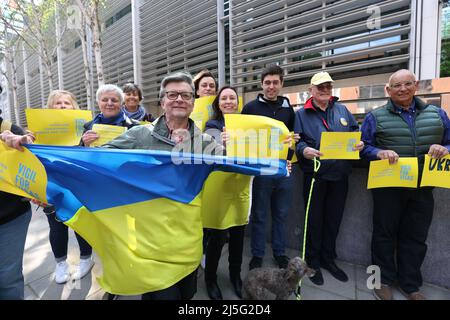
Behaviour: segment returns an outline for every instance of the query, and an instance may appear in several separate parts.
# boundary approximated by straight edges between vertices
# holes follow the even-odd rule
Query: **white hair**
[[[121,106],[123,104],[124,100],[124,94],[122,90],[122,89],[115,85],[111,84],[105,84],[101,86],[100,86],[97,91],[96,94],[96,99],[98,103],[100,101],[100,97],[106,92],[115,92],[119,98]]]

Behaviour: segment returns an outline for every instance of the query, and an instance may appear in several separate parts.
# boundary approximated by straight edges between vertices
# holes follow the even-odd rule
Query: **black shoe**
[[[321,261],[321,267],[328,271],[332,276],[338,280],[343,282],[347,282],[348,281],[348,277],[343,270],[338,267],[335,263],[334,261]]]
[[[256,268],[260,268],[262,267],[262,263],[263,259],[260,257],[253,256],[249,264],[249,270],[255,269]]]
[[[313,269],[315,270],[315,274],[314,276],[309,278],[315,285],[323,285],[324,283],[323,275],[322,274],[320,269]]]
[[[206,283],[206,287],[208,295],[211,300],[223,300],[223,299],[220,288],[219,287],[216,281],[205,281]]]
[[[240,275],[236,275],[238,276],[230,276],[230,280],[234,290],[235,294],[241,299],[242,299],[242,281]]]
[[[118,300],[118,297],[120,296],[106,292],[105,293],[102,297],[102,300]]]
[[[276,261],[280,269],[286,269],[289,262],[289,257],[288,257],[284,255],[279,255],[281,256],[274,256],[274,258]]]

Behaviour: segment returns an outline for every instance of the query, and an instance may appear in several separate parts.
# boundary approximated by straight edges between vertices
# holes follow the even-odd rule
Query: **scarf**
[[[94,124],[98,124],[115,125],[121,126],[123,121],[125,121],[125,114],[121,111],[119,114],[113,117],[106,118],[102,113],[99,114],[94,118],[92,123]]]
[[[122,110],[128,118],[140,121],[145,117],[146,113],[144,107],[140,106],[139,105],[137,111],[133,112],[129,112],[124,105],[123,107],[122,105]]]

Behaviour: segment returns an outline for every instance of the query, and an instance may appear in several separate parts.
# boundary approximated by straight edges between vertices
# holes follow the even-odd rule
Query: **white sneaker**
[[[206,256],[207,255],[203,254],[201,260],[201,266],[204,270],[205,268],[206,260]]]
[[[66,261],[61,261],[56,264],[55,273],[55,282],[59,284],[61,284],[65,283],[70,279],[69,266]]]
[[[94,265],[94,261],[90,258],[86,259],[80,259],[80,263],[72,277],[72,279],[77,280],[81,279],[85,276],[87,275]]]

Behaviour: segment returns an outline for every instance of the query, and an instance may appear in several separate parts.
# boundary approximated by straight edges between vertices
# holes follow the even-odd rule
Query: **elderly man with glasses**
[[[222,146],[216,143],[211,136],[202,133],[201,131],[189,117],[194,107],[194,86],[192,78],[189,74],[183,72],[179,72],[167,76],[162,80],[160,91],[160,101],[164,114],[156,120],[154,126],[150,124],[143,126],[136,126],[117,138],[103,146],[105,147],[123,149],[141,149],[175,151],[174,155],[181,151],[192,153],[203,153],[207,147],[217,153],[224,154],[224,150]],[[168,288],[161,290],[143,294],[142,300],[176,300],[180,299],[184,300],[191,299],[197,291],[197,269],[195,271]]]
[[[381,268],[381,287],[373,291],[377,299],[392,300],[392,286],[397,283],[401,292],[410,300],[422,300],[426,298],[418,291],[423,282],[420,269],[425,257],[427,246],[425,242],[432,219],[434,202],[431,186],[421,188],[380,188],[372,190],[374,208],[373,212],[372,263]],[[366,145],[361,155],[368,160],[388,159],[390,163],[395,163],[401,157],[419,157],[419,178],[423,169],[424,155],[428,154],[433,158],[441,158],[448,154],[450,149],[450,121],[445,111],[438,107],[426,103],[414,96],[418,86],[415,75],[409,71],[402,69],[391,75],[386,90],[390,98],[387,104],[370,112],[366,117],[362,126],[362,138]]]
[[[326,269],[337,279],[344,282],[348,281],[347,275],[335,264],[336,252],[336,240],[343,215],[348,188],[348,177],[351,171],[351,162],[347,160],[322,160],[320,169],[316,175],[310,206],[306,247],[306,258],[308,265],[316,270],[315,274],[310,280],[317,285],[322,285],[324,281],[320,268]],[[358,131],[359,127],[353,116],[343,104],[339,103],[337,97],[332,96],[333,80],[327,72],[319,72],[311,78],[309,90],[311,97],[301,109],[296,112],[295,127],[295,132],[300,134],[301,139],[297,145],[297,154],[300,166],[304,172],[303,185],[303,192],[306,207],[313,175],[313,159],[323,155],[319,152],[322,132],[347,132]],[[356,143],[355,149],[360,151],[363,147],[363,142]]]

